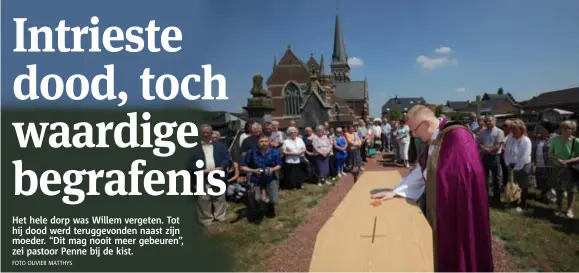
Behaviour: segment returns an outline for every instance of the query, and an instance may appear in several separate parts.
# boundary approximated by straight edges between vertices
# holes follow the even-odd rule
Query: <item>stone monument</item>
[[[263,75],[259,74],[254,74],[253,81],[253,86],[251,92],[252,97],[248,99],[247,106],[242,108],[246,111],[250,121],[255,121],[259,123],[270,122],[272,121],[272,114],[274,110],[273,101],[271,94],[268,90],[263,87]]]

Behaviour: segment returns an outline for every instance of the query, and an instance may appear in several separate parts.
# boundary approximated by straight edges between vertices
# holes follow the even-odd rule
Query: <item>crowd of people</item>
[[[364,171],[363,164],[379,150],[383,149],[382,138],[382,122],[378,119],[372,124],[368,121],[360,120],[344,127],[331,128],[327,122],[315,127],[305,127],[301,133],[295,121],[291,121],[288,128],[282,132],[277,121],[259,123],[250,121],[246,123],[245,129],[239,138],[239,154],[232,155],[221,141],[219,133],[207,125],[199,126],[203,140],[199,148],[194,151],[190,163],[200,159],[206,162],[203,170],[207,173],[215,169],[226,170],[227,190],[225,195],[216,197],[206,196],[197,198],[197,215],[201,224],[209,227],[214,221],[226,221],[227,202],[244,202],[248,204],[248,220],[259,224],[265,216],[272,218],[276,216],[275,206],[279,203],[279,190],[302,190],[305,183],[322,186],[350,173],[357,174]]]
[[[205,169],[206,173],[218,167],[226,171],[227,193],[219,197],[204,196],[197,199],[197,212],[200,223],[207,226],[216,221],[226,221],[227,202],[248,202],[258,207],[254,216],[247,215],[250,221],[258,223],[264,218],[258,216],[276,217],[275,206],[279,203],[279,190],[302,190],[306,183],[322,186],[350,173],[362,173],[364,163],[379,152],[392,152],[396,164],[409,169],[413,160],[426,151],[426,145],[418,138],[414,138],[408,125],[403,121],[383,119],[360,120],[344,127],[332,128],[327,123],[313,127],[307,127],[300,131],[295,121],[291,121],[288,128],[282,132],[277,121],[262,123],[248,122],[243,133],[239,138],[239,154],[231,155],[221,140],[219,133],[206,124],[200,127],[204,139],[192,160],[202,159],[206,162]],[[515,210],[521,212],[525,210],[531,186],[540,189],[541,199],[558,204],[558,215],[573,218],[574,193],[579,182],[577,163],[579,163],[579,139],[573,136],[576,132],[576,122],[565,121],[559,125],[546,122],[534,127],[533,132],[528,132],[526,124],[520,119],[507,120],[498,126],[495,118],[487,116],[478,118],[473,114],[472,121],[466,124],[476,137],[480,155],[490,185],[493,201],[500,202],[502,193],[510,180],[516,183],[521,191]],[[408,156],[411,149],[414,156]],[[565,196],[567,201],[563,207]]]
[[[485,170],[490,177],[494,202],[501,202],[500,197],[510,180],[520,188],[520,196],[515,205],[515,209],[519,212],[526,210],[530,187],[536,187],[540,193],[539,199],[557,204],[556,214],[563,217],[574,218],[573,206],[575,193],[579,182],[579,139],[574,136],[577,132],[577,125],[575,121],[567,120],[559,124],[555,124],[545,121],[534,127],[533,132],[528,132],[527,125],[520,119],[505,120],[499,127],[495,118],[491,117],[482,117],[468,126],[476,135],[482,160]]]

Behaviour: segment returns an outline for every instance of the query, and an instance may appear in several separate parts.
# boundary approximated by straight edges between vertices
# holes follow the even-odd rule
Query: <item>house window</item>
[[[300,114],[300,109],[302,102],[302,98],[301,96],[299,87],[293,83],[289,82],[286,86],[284,90],[285,109],[286,115],[291,116],[295,116]]]

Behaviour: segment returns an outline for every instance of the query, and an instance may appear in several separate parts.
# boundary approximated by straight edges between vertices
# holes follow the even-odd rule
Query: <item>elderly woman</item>
[[[335,164],[338,177],[344,177],[344,164],[347,157],[348,156],[347,149],[348,148],[347,141],[341,128],[340,127],[336,129],[336,135],[333,144],[334,148]]]
[[[305,179],[305,175],[302,170],[301,165],[304,155],[306,151],[306,147],[302,139],[298,137],[298,129],[292,126],[287,129],[287,138],[283,142],[281,150],[285,157],[283,167],[284,182],[282,186],[289,189],[303,189],[302,184]]]
[[[325,129],[323,125],[321,125],[316,127],[316,132],[312,140],[313,152],[313,156],[312,154],[314,172],[317,178],[318,186],[321,186],[323,183],[328,184],[327,178],[329,174],[329,157],[332,150],[332,142],[325,133]]]
[[[273,147],[277,148],[281,147],[282,143],[285,138],[285,134],[284,136],[283,132],[279,131],[279,122],[277,121],[273,121],[271,122],[272,128],[272,130],[270,138],[270,145]]]
[[[505,135],[504,148],[503,146],[502,156],[502,160],[504,163],[506,168],[508,165],[509,157],[513,155],[508,154],[506,151],[510,151],[512,148],[513,143],[515,142],[515,138],[513,138],[512,133],[513,120],[508,120],[504,121],[502,128]],[[509,177],[508,174],[503,171],[503,178],[505,179]]]
[[[351,169],[359,172],[362,163],[362,159],[360,154],[361,152],[360,150],[362,145],[362,141],[355,126],[350,125],[346,134],[346,138],[348,149],[349,149],[348,164]]]
[[[521,189],[521,197],[519,205],[516,209],[518,212],[522,212],[526,207],[526,203],[530,181],[530,178],[532,174],[532,162],[531,158],[532,152],[532,143],[527,134],[527,129],[525,124],[521,119],[511,120],[509,127],[511,135],[510,145],[505,145],[504,156],[505,163],[510,170],[514,172],[514,182],[518,184]]]
[[[571,166],[579,164],[579,139],[573,136],[577,128],[576,122],[568,120],[561,123],[560,128],[560,135],[551,139],[550,148],[551,159],[553,160],[553,168],[550,180],[550,186],[556,190],[557,204],[558,209],[557,213],[560,217],[564,214],[569,218],[574,218],[573,208],[574,198],[574,194],[577,188],[579,181],[579,171]],[[567,191],[567,210],[563,211],[563,203],[564,191]]]
[[[398,129],[397,132],[397,140],[399,147],[400,155],[400,159],[403,163],[404,167],[409,168],[409,158],[408,154],[410,145],[410,130],[407,124],[401,124]]]
[[[511,145],[512,142],[511,127],[513,120],[509,119],[508,119],[504,121],[502,125],[502,129],[504,133],[504,146],[501,152],[503,154],[500,158],[502,177],[503,186],[507,184],[509,176],[508,171],[508,167],[505,161],[504,150],[507,149],[507,145]]]

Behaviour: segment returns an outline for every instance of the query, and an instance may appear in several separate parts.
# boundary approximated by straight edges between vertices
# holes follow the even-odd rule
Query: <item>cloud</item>
[[[417,58],[417,62],[421,64],[422,68],[426,69],[431,70],[442,67],[448,65],[456,64],[456,60],[450,58],[444,57],[437,57],[433,58],[421,55]]]
[[[465,92],[466,90],[466,88],[462,87],[460,87],[456,89],[456,92]]]
[[[441,54],[448,54],[452,52],[452,49],[449,47],[442,46],[436,49],[435,50],[436,53]]]
[[[348,59],[348,63],[351,68],[359,68],[363,66],[364,65],[364,61],[360,58],[356,57],[352,57]]]

